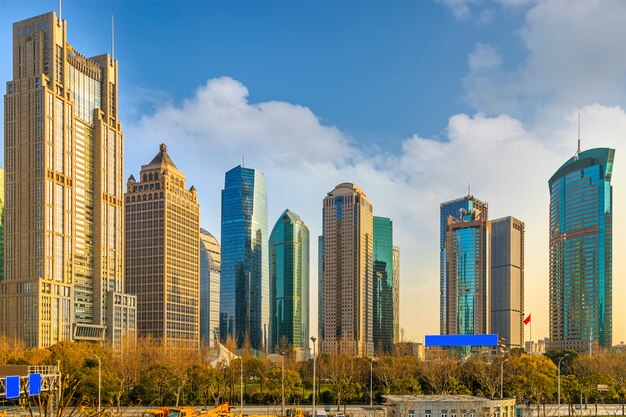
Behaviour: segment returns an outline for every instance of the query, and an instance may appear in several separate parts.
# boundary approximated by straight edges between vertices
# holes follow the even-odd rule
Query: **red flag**
[[[531,320],[531,314],[530,314],[523,320],[525,321],[523,321],[525,325],[529,324]]]

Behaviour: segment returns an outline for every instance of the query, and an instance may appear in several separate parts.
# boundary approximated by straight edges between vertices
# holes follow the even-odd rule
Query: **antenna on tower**
[[[577,156],[581,151],[581,147],[580,130],[580,111],[578,114],[578,139]]]
[[[115,60],[114,59],[114,15],[112,15],[111,24],[111,61]]]
[[[245,154],[242,154],[242,168],[245,167]]]
[[[62,0],[58,0],[58,25],[61,26],[62,14]]]
[[[471,185],[469,181],[468,183],[468,196],[472,195],[471,194]]]

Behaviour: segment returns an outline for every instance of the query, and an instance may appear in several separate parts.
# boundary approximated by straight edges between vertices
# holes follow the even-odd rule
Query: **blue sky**
[[[626,251],[623,229],[626,225],[626,173],[621,162],[626,130],[626,2],[619,0],[525,0],[351,1],[65,1],[63,7],[70,43],[87,57],[110,51],[110,15],[116,15],[116,57],[120,62],[120,108],[126,140],[126,176],[135,173],[158,152],[158,144],[165,141],[173,160],[199,192],[202,226],[219,237],[220,195],[225,172],[246,157],[246,165],[261,169],[267,178],[270,228],[287,207],[302,217],[315,237],[321,233],[321,207],[323,196],[341,182],[356,182],[374,203],[375,214],[393,218],[395,243],[401,247],[401,326],[407,339],[422,340],[423,334],[438,332],[439,289],[438,230],[439,203],[465,195],[469,182],[476,197],[488,201],[491,218],[512,215],[526,222],[526,312],[533,312],[533,338],[548,334],[548,179],[576,150],[576,120],[581,113],[583,149],[602,146],[617,148],[614,175],[614,253]],[[11,22],[56,9],[57,1],[31,2],[0,0],[0,80],[11,79]],[[626,339],[626,263],[617,255],[614,260],[614,342]],[[311,245],[312,294],[316,294],[316,245]],[[312,300],[312,318],[316,317],[316,300]]]

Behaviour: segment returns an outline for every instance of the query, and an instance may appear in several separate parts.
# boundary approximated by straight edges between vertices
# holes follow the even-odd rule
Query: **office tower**
[[[490,314],[489,291],[490,286],[489,245],[488,205],[472,196],[468,196],[441,204],[441,223],[446,226],[442,231],[443,245],[441,249],[442,275],[441,291],[442,303],[441,329],[442,334],[483,334],[489,332]]]
[[[4,169],[0,167],[0,286],[4,278],[4,210],[5,206],[4,201],[5,201],[4,190]]]
[[[373,270],[373,338],[375,354],[390,353],[393,349],[395,325],[394,318],[394,294],[393,235],[393,224],[390,218],[373,216],[373,232],[374,240],[373,251],[374,255]]]
[[[400,277],[400,248],[397,246],[393,246],[392,262],[393,266],[392,270],[393,278],[393,301],[394,305],[393,310],[393,327],[394,331],[393,342],[394,344],[400,342],[399,309],[399,301],[400,293],[399,295]]]
[[[341,183],[323,199],[323,240],[324,244],[323,257],[323,290],[321,307],[324,327],[320,353],[327,354],[337,353],[362,356],[373,354],[373,278],[373,206],[365,194],[357,185],[350,183]]]
[[[134,329],[134,298],[124,294],[123,135],[118,117],[118,63],[108,53],[87,59],[68,43],[66,22],[51,12],[13,24],[13,80],[8,82],[5,98],[5,275],[0,287],[0,333],[21,339],[30,347],[46,347],[64,340],[102,341],[107,337],[112,346],[118,346],[121,336]],[[114,317],[118,311],[132,312],[128,317]],[[120,302],[117,309],[109,304]],[[116,323],[115,329],[105,323]]]
[[[200,242],[199,209],[195,187],[186,188],[185,176],[175,165],[168,154],[166,146],[162,143],[158,153],[150,163],[141,167],[138,182],[132,174],[127,181],[126,206],[126,269],[127,291],[137,297],[137,324],[139,337],[151,337],[159,341],[166,347],[198,349],[200,337]]]
[[[289,210],[285,210],[276,223],[270,235],[269,242],[270,292],[270,350],[280,354],[285,347],[290,346],[296,349],[308,349],[309,329],[309,232],[308,228],[298,215]]]
[[[229,336],[234,338],[240,348],[248,340],[252,348],[260,350],[267,350],[269,334],[269,304],[268,225],[266,183],[263,175],[259,170],[238,166],[225,173],[225,186],[222,192],[222,227],[221,231],[222,251],[220,311],[220,332],[222,341]]]
[[[491,233],[490,255],[491,259],[491,333],[499,334],[508,348],[524,348],[524,342],[524,223],[512,217],[507,217],[490,221]]]
[[[612,192],[611,179],[615,150],[606,148],[597,148],[577,153],[560,167],[549,180],[550,201],[549,224],[550,284],[550,350],[572,349],[584,352],[594,345],[609,348],[612,343]]]
[[[201,342],[206,345],[212,345],[219,340],[219,318],[220,286],[221,256],[221,250],[217,239],[207,231],[201,228],[200,231],[200,334]]]
[[[325,249],[324,240],[324,236],[320,235],[318,238],[318,305],[318,332],[317,337],[320,341],[324,339],[324,318],[323,314],[324,310],[322,307],[323,303],[323,296],[324,266],[324,247]]]

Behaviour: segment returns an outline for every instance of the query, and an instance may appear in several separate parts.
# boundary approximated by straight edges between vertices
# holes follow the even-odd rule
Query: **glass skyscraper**
[[[549,180],[550,202],[549,244],[550,262],[550,349],[571,349],[585,352],[592,344],[610,348],[612,341],[612,192],[611,179],[615,150],[606,148],[597,148],[580,152],[563,164]]]
[[[393,259],[393,223],[391,219],[383,217],[373,216],[374,243],[373,288],[373,334],[374,348],[377,353],[387,352],[388,353],[392,351],[394,339],[394,282]]]
[[[489,276],[488,235],[488,205],[470,195],[462,198],[441,204],[441,245],[440,249],[441,263],[441,334],[483,334],[489,331],[490,300],[488,292],[490,284]]]
[[[222,192],[222,224],[221,231],[222,253],[220,299],[220,334],[223,341],[230,335],[236,339],[238,346],[243,346],[245,340],[249,339],[252,348],[266,350],[269,336],[269,276],[268,253],[268,223],[266,185],[265,178],[261,172],[255,169],[238,166],[225,173],[225,186]]]
[[[299,216],[289,210],[285,210],[276,223],[269,238],[270,292],[270,349],[278,353],[284,342],[297,349],[308,349],[309,329],[309,230]]]
[[[219,339],[219,319],[221,251],[218,241],[212,234],[201,228],[200,231],[200,338],[202,343],[207,345],[212,346],[214,341]]]

